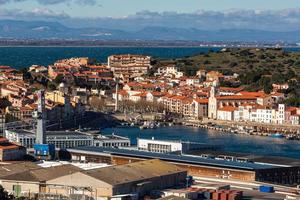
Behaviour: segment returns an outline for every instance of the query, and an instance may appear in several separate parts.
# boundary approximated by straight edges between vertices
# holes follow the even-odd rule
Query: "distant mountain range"
[[[287,42],[300,42],[300,31],[274,32],[276,31],[249,30],[239,30],[233,29],[213,31],[202,30],[193,28],[189,29],[179,28],[149,27],[136,31],[128,31],[107,29],[99,27],[93,28],[73,28],[67,27],[57,22],[37,21],[26,21],[4,20],[0,20],[0,39],[78,39],[82,40],[86,39],[105,40],[186,40],[201,41],[214,42],[218,41],[225,42],[278,42],[282,41]]]

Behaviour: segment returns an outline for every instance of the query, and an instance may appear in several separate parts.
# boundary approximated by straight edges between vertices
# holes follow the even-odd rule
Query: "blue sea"
[[[221,48],[195,47],[0,47],[0,65],[7,65],[15,68],[19,68],[28,67],[34,64],[47,66],[47,65],[51,64],[60,59],[68,58],[73,57],[89,57],[95,59],[100,62],[105,63],[107,62],[107,56],[114,54],[140,54],[153,56],[155,58],[171,59],[176,58],[195,55],[206,52],[210,50],[217,51]],[[286,51],[300,51],[300,48],[287,48]]]
[[[155,129],[151,129],[141,130],[138,128],[109,128],[102,130],[103,134],[110,134],[113,132],[118,135],[125,136],[130,138],[133,145],[137,143],[137,138],[145,138],[150,139],[153,137],[156,139],[167,140],[186,141],[190,141],[195,142],[204,143],[214,147],[219,151],[231,152],[240,153],[245,153],[254,155],[277,156],[291,158],[295,158],[300,159],[300,141],[293,141],[284,139],[274,138],[268,137],[230,134],[218,131],[204,129],[193,127],[175,126],[170,127],[163,127]]]

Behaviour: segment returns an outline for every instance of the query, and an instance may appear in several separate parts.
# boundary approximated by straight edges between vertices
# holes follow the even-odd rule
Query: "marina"
[[[132,146],[136,144],[136,138],[145,138],[150,139],[153,137],[156,139],[164,140],[168,140],[189,141],[203,143],[210,145],[219,151],[240,153],[244,153],[256,155],[276,156],[292,158],[300,158],[299,152],[300,150],[300,141],[296,140],[287,140],[280,138],[268,137],[264,137],[256,135],[238,134],[230,133],[220,130],[203,128],[199,127],[195,127],[181,126],[175,125],[173,126],[163,126],[159,128],[153,129],[146,129],[142,130],[138,127],[114,128],[110,128],[102,130],[103,135],[110,134],[113,132],[121,136],[124,136],[130,138]]]

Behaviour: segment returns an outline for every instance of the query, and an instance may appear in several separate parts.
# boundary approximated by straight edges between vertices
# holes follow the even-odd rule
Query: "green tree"
[[[1,184],[0,186],[0,199],[3,200],[8,200],[12,199],[8,194],[8,192],[4,190],[3,186]]]
[[[55,77],[57,78],[54,79],[54,81],[57,85],[61,83],[61,81],[62,83],[64,79],[63,75],[59,75]]]
[[[53,83],[55,82],[50,82],[50,80],[47,84],[47,88],[52,91],[56,89],[57,88],[57,84]]]

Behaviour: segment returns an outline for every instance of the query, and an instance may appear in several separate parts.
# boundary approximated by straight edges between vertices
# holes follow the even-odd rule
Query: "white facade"
[[[46,132],[46,143],[50,144],[54,144],[56,148],[70,148],[82,146],[92,146],[93,144],[93,136],[85,134],[80,132],[70,131],[48,131],[50,132]],[[5,135],[7,139],[11,142],[14,142],[23,146],[27,148],[33,148],[33,146],[36,142],[36,134],[33,132],[21,130],[5,130]]]
[[[234,111],[230,111],[218,110],[217,113],[217,118],[218,120],[233,121],[234,119]]]
[[[293,125],[300,125],[300,115],[293,115],[290,117],[291,123]]]
[[[106,136],[100,135],[95,139],[94,140],[94,146],[105,147],[129,147],[130,145],[130,140],[128,138],[119,136],[112,134],[114,135]]]
[[[251,112],[250,119],[251,121],[261,123],[275,123],[276,121],[276,111],[273,109],[256,109]]]
[[[186,79],[186,84],[189,85],[196,85],[200,83],[200,79],[196,78],[190,78]]]
[[[276,114],[277,114],[277,123],[279,124],[283,124],[285,121],[285,105],[283,104],[279,104],[278,106],[278,110]]]
[[[157,76],[162,76],[160,75],[169,76],[175,76],[175,78],[179,78],[183,76],[184,75],[183,72],[178,71],[177,67],[173,66],[175,65],[169,65],[171,66],[162,67],[158,68],[157,72],[154,74]]]
[[[251,107],[247,106],[239,106],[237,110],[234,111],[234,120],[237,121],[250,121],[250,119]]]
[[[137,142],[137,146],[139,150],[146,151],[161,153],[176,152],[180,152],[183,150],[183,146],[181,142],[171,141],[164,141],[151,139],[142,139],[138,138]]]

